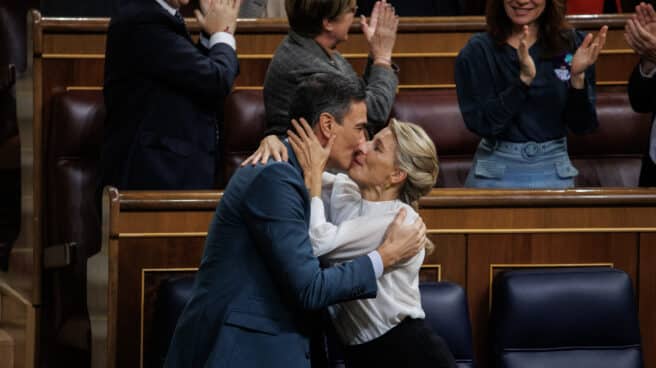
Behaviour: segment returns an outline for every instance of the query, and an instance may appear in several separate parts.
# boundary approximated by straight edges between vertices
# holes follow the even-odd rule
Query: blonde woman
[[[325,163],[330,147],[322,148],[308,125],[303,121],[299,124],[293,121],[296,133],[289,131],[289,141],[304,171],[304,177],[311,196],[310,236],[315,255],[330,264],[346,262],[370,251],[382,240],[385,230],[400,210],[407,211],[406,221],[412,222],[419,216],[417,212],[419,198],[429,192],[437,179],[438,163],[435,146],[424,130],[415,124],[400,122],[392,119],[389,125],[374,136],[372,140],[361,144],[347,175],[324,173]],[[454,359],[443,339],[433,333],[424,323],[425,314],[422,308],[419,289],[419,271],[425,255],[424,250],[378,279],[378,293],[376,298],[345,302],[328,308],[335,328],[345,346],[346,367],[394,366],[431,367],[455,367]],[[432,251],[432,243],[427,245],[426,251]]]

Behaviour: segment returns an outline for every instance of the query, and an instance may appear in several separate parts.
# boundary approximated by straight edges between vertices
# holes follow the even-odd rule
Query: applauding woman
[[[568,128],[578,134],[589,132],[598,126],[595,108],[595,89],[594,64],[606,41],[607,26],[602,27],[597,36],[585,35],[571,29],[564,20],[564,0],[489,0],[487,10],[488,32],[474,35],[460,53],[456,61],[455,76],[460,109],[467,127],[482,137],[465,185],[469,187],[490,188],[572,188],[578,171],[572,166],[568,155],[566,138]]]

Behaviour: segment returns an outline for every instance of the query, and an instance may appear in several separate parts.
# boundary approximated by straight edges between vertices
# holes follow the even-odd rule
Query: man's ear
[[[406,172],[402,170],[397,168],[392,174],[390,178],[391,183],[393,184],[397,184],[401,183],[407,178],[407,174]]]
[[[317,136],[321,139],[327,141],[334,133],[336,123],[334,118],[331,113],[323,112],[320,116],[317,124],[318,126]]]

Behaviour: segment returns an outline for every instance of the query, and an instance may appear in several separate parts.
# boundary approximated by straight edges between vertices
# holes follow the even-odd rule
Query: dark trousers
[[[639,187],[656,187],[656,165],[651,159],[649,155],[646,155],[643,159],[642,164],[639,181]]]
[[[453,356],[444,340],[426,326],[423,319],[406,318],[398,325],[383,335],[373,340],[363,344],[345,347],[346,368],[375,367],[379,368],[388,367],[408,367],[419,368],[423,367],[438,368],[455,368],[456,364]]]

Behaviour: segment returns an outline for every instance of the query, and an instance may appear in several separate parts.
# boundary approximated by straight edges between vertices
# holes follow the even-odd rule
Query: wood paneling
[[[169,238],[165,240],[154,238],[124,239],[117,243],[118,287],[116,297],[118,318],[116,326],[120,337],[116,341],[116,367],[135,367],[139,366],[141,331],[142,322],[146,322],[141,314],[143,301],[149,300],[152,290],[142,289],[142,274],[144,269],[183,268],[193,268],[198,267],[204,244],[204,237],[195,238]]]
[[[656,194],[646,189],[604,189],[515,191],[435,189],[420,201],[420,210],[436,248],[434,253],[426,257],[422,278],[433,280],[440,273],[441,279],[456,282],[467,289],[478,367],[487,367],[489,289],[492,274],[501,270],[541,266],[555,267],[595,265],[605,267],[612,266],[627,272],[634,284],[638,299],[646,368],[656,368],[656,319],[652,312],[656,306],[656,278],[651,269],[656,261]],[[150,281],[143,277],[145,269],[176,273],[175,269],[197,267],[200,258],[206,230],[221,192],[110,192],[114,198],[104,218],[105,229],[103,243],[109,246],[109,303],[108,340],[110,366],[138,366],[142,348],[145,353],[144,359],[150,359],[147,332],[151,324],[148,313],[152,305],[153,289],[161,277],[152,275]],[[141,346],[140,328],[144,325],[144,342]]]

